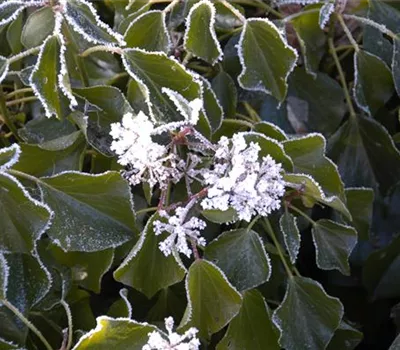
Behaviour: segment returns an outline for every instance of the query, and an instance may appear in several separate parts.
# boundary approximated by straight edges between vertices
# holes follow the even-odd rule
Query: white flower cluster
[[[231,141],[227,137],[222,137],[218,143],[218,147],[215,156],[215,163],[212,169],[203,169],[201,173],[205,184],[211,186],[208,188],[207,197],[201,203],[203,209],[217,209],[225,211],[232,207],[237,213],[238,219],[243,220],[250,221],[253,215],[258,214],[262,216],[266,216],[274,210],[279,209],[281,204],[280,198],[284,195],[284,188],[285,184],[281,174],[281,164],[277,163],[268,155],[259,162],[259,156],[260,146],[252,142],[248,146],[243,134],[234,134]]]
[[[192,199],[186,207],[178,207],[175,211],[175,215],[169,216],[165,211],[161,211],[162,216],[168,219],[166,223],[159,220],[154,221],[154,226],[155,234],[159,235],[165,232],[171,233],[164,241],[160,242],[159,247],[166,257],[168,256],[175,250],[186,255],[187,257],[191,257],[191,250],[188,245],[187,240],[190,239],[200,246],[205,246],[206,242],[204,238],[200,236],[200,231],[206,227],[206,223],[202,220],[192,216],[188,221],[187,218],[188,212],[196,202],[196,199]]]
[[[142,112],[135,116],[131,113],[128,113],[123,116],[121,123],[112,123],[110,135],[114,138],[110,148],[119,156],[118,163],[131,169],[127,173],[130,183],[134,185],[138,184],[142,182],[146,182],[152,187],[159,183],[160,188],[165,189],[168,185],[169,181],[178,182],[183,175],[182,167],[185,167],[185,161],[179,158],[174,152],[169,152],[169,148],[154,141],[153,137],[161,134],[165,132],[176,130],[186,125],[193,125],[197,122],[202,104],[200,99],[196,99],[187,104],[191,109],[191,113],[185,113],[183,121],[169,123],[156,127],[153,121],[146,115]]]
[[[198,350],[200,345],[200,341],[196,337],[198,330],[192,327],[182,335],[180,335],[177,333],[173,332],[174,321],[172,317],[165,318],[165,326],[168,333],[167,339],[157,331],[154,331],[148,334],[149,338],[147,344],[142,347],[142,350]]]

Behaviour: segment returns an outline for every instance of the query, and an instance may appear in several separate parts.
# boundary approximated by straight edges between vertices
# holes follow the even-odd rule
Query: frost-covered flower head
[[[173,332],[174,321],[172,317],[167,317],[169,318],[165,318],[165,326],[168,333],[167,337],[161,334],[158,331],[154,331],[148,334],[149,338],[147,344],[142,347],[142,350],[198,350],[200,345],[200,341],[196,337],[198,330],[192,327],[182,335],[180,335],[177,333]]]
[[[159,247],[166,257],[168,256],[175,250],[186,255],[187,257],[191,257],[191,250],[188,245],[187,240],[190,239],[200,246],[205,246],[206,242],[204,238],[200,236],[201,232],[206,227],[206,223],[203,220],[193,217],[187,220],[188,213],[195,203],[197,199],[193,199],[186,207],[178,207],[175,211],[175,215],[169,216],[165,211],[161,211],[162,216],[168,219],[168,222],[163,222],[157,219],[154,223],[155,234],[159,235],[165,232],[171,233],[164,241],[160,242]]]
[[[269,155],[259,160],[259,156],[260,146],[256,143],[252,142],[248,145],[243,135],[239,133],[234,135],[231,140],[225,137],[221,137],[215,155],[215,163],[212,169],[203,169],[202,174],[205,184],[209,185],[207,196],[201,203],[203,209],[217,209],[225,211],[232,207],[237,213],[238,219],[243,220],[250,221],[252,216],[256,214],[266,216],[274,210],[279,209],[281,204],[281,198],[284,194],[284,183],[281,173],[281,164],[275,162]]]

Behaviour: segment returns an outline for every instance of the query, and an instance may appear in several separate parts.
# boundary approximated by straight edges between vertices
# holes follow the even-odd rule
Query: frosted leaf
[[[288,5],[292,4],[307,5],[319,3],[323,2],[323,0],[276,0],[275,2],[277,6]]]
[[[186,331],[183,335],[173,332],[174,322],[173,317],[165,318],[165,327],[168,333],[169,334],[162,333],[158,331],[154,331],[148,334],[149,338],[147,344],[142,347],[142,350],[198,350],[200,346],[200,341],[196,337],[198,330],[193,327]]]
[[[9,275],[9,267],[7,261],[2,253],[0,253],[0,306],[1,304],[1,300],[6,298]]]
[[[332,13],[334,12],[335,8],[334,4],[332,3],[326,3],[321,7],[319,15],[319,25],[321,29],[324,29],[329,20]]]
[[[250,221],[252,216],[256,214],[263,216],[268,216],[272,211],[280,208],[281,204],[281,199],[285,190],[285,183],[281,176],[282,165],[274,161],[270,155],[264,156],[260,162],[259,157],[260,146],[256,143],[252,142],[248,145],[245,140],[243,133],[238,133],[233,136],[231,141],[225,137],[221,137],[214,156],[215,160],[214,165],[212,169],[204,169],[201,174],[206,185],[208,185],[207,197],[201,202],[203,209],[216,209],[225,211],[231,208],[235,209],[240,220]]]
[[[0,4],[0,26],[5,25],[15,20],[24,9],[28,7],[37,7],[45,5],[46,1],[42,0],[43,1],[35,1],[13,0],[9,0]]]
[[[122,35],[114,31],[105,23],[101,20],[96,10],[92,4],[85,0],[62,0],[61,5],[63,9],[63,14],[67,21],[75,31],[83,36],[88,42],[96,44],[114,45],[117,44],[123,46],[125,45]]]
[[[4,80],[8,73],[9,69],[9,64],[7,58],[0,55],[0,83]]]
[[[20,146],[18,144],[14,144],[10,146],[5,148],[1,148],[0,151],[0,173],[10,168],[15,164],[18,162],[21,152]]]
[[[297,224],[297,218],[291,214],[286,211],[281,217],[279,221],[279,225],[284,239],[285,245],[289,254],[290,260],[292,264],[295,264],[300,248],[301,236]]]

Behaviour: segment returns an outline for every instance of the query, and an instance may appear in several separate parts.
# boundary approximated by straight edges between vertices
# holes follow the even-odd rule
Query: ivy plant
[[[123,349],[164,350],[226,349],[349,350],[357,348],[397,349],[399,254],[400,155],[399,151],[400,61],[400,5],[388,1],[304,0],[100,0],[0,0],[0,349]],[[386,331],[375,331],[387,324]]]

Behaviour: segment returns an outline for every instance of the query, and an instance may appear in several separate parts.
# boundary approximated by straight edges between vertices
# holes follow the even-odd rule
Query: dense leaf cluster
[[[390,1],[246,0],[0,0],[0,349],[195,349],[222,349],[353,350],[361,343],[374,349],[387,349],[393,341],[400,316],[396,303],[399,296],[399,204],[400,154],[397,148],[400,110],[400,6]],[[285,187],[272,211],[252,210],[249,221],[233,204],[226,211],[200,205],[214,184],[198,178],[216,172],[218,145],[236,139],[256,148],[260,163],[278,164]],[[191,159],[193,165],[164,184],[129,180],[136,164],[121,164],[113,141],[116,125],[126,118],[139,115],[165,132],[156,135],[158,145],[167,144],[174,156]],[[160,250],[177,229],[185,252],[173,246]],[[183,229],[202,229],[201,238],[187,234],[170,218],[179,214]],[[187,122],[196,113],[196,123]],[[399,338],[390,347],[398,349]]]

